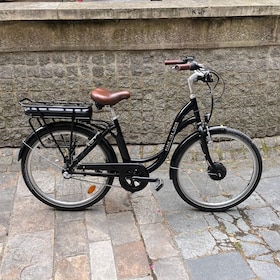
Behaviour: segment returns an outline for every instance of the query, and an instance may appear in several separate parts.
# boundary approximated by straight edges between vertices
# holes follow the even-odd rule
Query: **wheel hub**
[[[210,178],[217,181],[220,180],[221,180],[226,177],[227,172],[226,168],[223,164],[218,162],[214,162],[214,166],[209,166],[207,171]]]
[[[64,179],[70,179],[72,176],[72,174],[68,173],[70,172],[64,171],[63,174]]]

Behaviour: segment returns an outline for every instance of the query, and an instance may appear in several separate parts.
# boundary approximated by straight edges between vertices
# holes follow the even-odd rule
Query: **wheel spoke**
[[[248,138],[241,136],[244,135],[235,130],[230,129],[216,130],[212,131],[212,143],[207,145],[214,165],[209,167],[200,146],[200,139],[198,137],[187,143],[179,154],[175,164],[172,167],[174,185],[180,196],[187,202],[195,207],[204,210],[224,210],[234,206],[240,203],[244,200],[253,192],[259,181],[261,173],[261,160],[260,155],[257,149]]]
[[[88,140],[94,136],[94,132],[77,125],[73,131],[71,131],[71,123],[58,123],[47,129],[41,130],[39,136],[25,144],[27,148],[22,160],[22,173],[27,186],[34,195],[43,202],[51,206],[62,209],[82,209],[91,205],[103,198],[110,188],[114,178],[110,176],[87,176],[83,174],[80,176],[72,175],[70,171],[66,177],[65,162],[66,158],[74,155],[78,155],[86,146]],[[102,163],[114,161],[113,157],[101,141],[80,163]],[[94,191],[89,191],[89,187],[95,185]],[[56,148],[58,143],[60,149]],[[72,155],[68,155],[70,150]],[[63,156],[60,152],[63,151]]]

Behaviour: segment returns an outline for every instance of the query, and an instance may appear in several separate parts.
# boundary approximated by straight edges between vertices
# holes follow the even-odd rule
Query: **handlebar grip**
[[[165,65],[171,65],[180,64],[183,62],[180,60],[165,60]]]
[[[180,64],[175,66],[175,70],[179,71],[184,70],[197,70],[203,67],[203,65],[201,65],[194,61],[192,61],[192,62],[184,64]]]
[[[185,64],[180,64],[175,66],[175,70],[179,71],[184,70],[192,70],[192,65],[193,67],[192,63],[189,63]]]

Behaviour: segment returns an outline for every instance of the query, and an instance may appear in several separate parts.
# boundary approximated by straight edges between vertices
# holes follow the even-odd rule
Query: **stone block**
[[[112,246],[110,240],[106,240],[108,241],[104,241],[94,242],[89,244],[90,265],[91,271],[91,275],[92,279],[100,280],[107,279],[114,280],[118,280],[117,275]]]
[[[138,241],[134,242],[128,242],[122,245],[114,246],[115,257],[116,265],[118,271],[118,275],[120,279],[133,279],[143,277],[151,274],[150,267],[148,259],[144,245],[142,241]]]
[[[174,274],[177,280],[186,280],[190,279],[188,274],[185,269],[184,265],[181,259],[179,258],[169,258],[165,259],[161,259],[154,262],[154,271],[156,276],[158,280],[169,280],[174,278]]]
[[[54,279],[57,280],[63,280],[67,279],[72,280],[86,280],[90,279],[90,273],[89,266],[88,257],[84,255],[79,255],[77,256],[69,257],[61,260],[57,262],[55,274],[54,272]]]
[[[174,257],[178,255],[178,252],[175,246],[172,242],[171,238],[170,233],[167,228],[165,228],[162,224],[158,223],[154,223],[156,224],[151,224],[141,225],[140,228],[146,247],[149,257],[153,260],[164,258]]]
[[[86,223],[87,233],[89,242],[95,242],[104,240],[108,240],[112,237],[110,237],[110,232],[109,230],[107,217],[103,206],[97,206],[90,209],[85,213],[85,217]]]
[[[32,232],[40,231],[44,231],[53,229],[54,225],[54,213],[52,209],[46,206],[32,195],[27,197],[21,197],[17,198],[14,207],[10,220],[10,224],[9,233],[10,236]],[[44,223],[41,222],[44,221]]]
[[[238,280],[242,279],[245,280],[255,279],[255,275],[252,271],[247,263],[245,262],[240,254],[236,252],[223,253],[225,254],[209,256],[197,259],[190,260],[186,260],[186,263],[189,270],[191,279],[198,280],[202,280],[206,279],[211,280],[223,279]]]
[[[152,195],[144,197],[139,197],[132,199],[132,204],[136,218],[138,223],[141,224],[159,223],[163,221],[163,217],[162,217],[160,209],[155,199]]]
[[[254,272],[262,279],[272,280],[277,279],[280,277],[280,268],[276,264],[268,262],[251,260],[248,260],[249,263]]]
[[[280,219],[270,207],[263,207],[265,208],[261,208],[250,210],[245,210],[245,212],[250,220],[253,226],[258,227],[272,227],[273,225],[277,225],[280,223]]]
[[[108,215],[108,221],[112,243],[115,245],[120,245],[129,242],[138,241],[141,239],[140,236],[133,213],[129,211],[118,213]]]
[[[216,242],[211,233],[205,230],[201,229],[195,230],[197,229],[192,228],[192,229],[185,233],[179,234],[181,235],[176,235],[175,238],[177,245],[181,252],[184,259],[189,259],[199,257],[206,255],[213,254],[214,251],[215,253],[216,246]]]
[[[52,278],[53,272],[53,246],[54,234],[52,229],[48,231],[42,231],[30,233],[16,235],[9,239],[4,251],[0,273],[4,279],[10,280],[23,278],[24,279],[37,279],[48,280]]]
[[[69,222],[56,223],[55,241],[55,255],[57,261],[64,259],[68,257],[72,257],[78,255],[86,255],[88,247],[87,242],[87,235],[85,226],[84,221],[73,221]]]
[[[271,250],[274,251],[280,251],[280,233],[277,231],[270,230],[264,231],[266,230],[260,230],[260,233],[263,238],[268,245]]]

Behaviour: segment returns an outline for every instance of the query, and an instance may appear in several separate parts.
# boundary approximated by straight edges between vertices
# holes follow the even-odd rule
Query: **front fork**
[[[214,169],[215,171],[215,166],[213,161],[212,160],[210,153],[209,154],[208,144],[210,144],[212,140],[211,137],[207,123],[204,124],[199,126],[198,129],[200,136],[201,146],[202,152],[203,150],[204,155],[209,167]]]
[[[220,162],[213,162],[209,150],[208,145],[211,144],[212,140],[207,121],[204,124],[199,126],[198,130],[200,134],[201,148],[203,152],[208,165],[208,169],[207,170],[209,177],[214,180],[221,180],[226,176],[227,172],[226,167]]]

